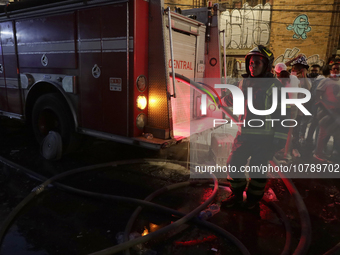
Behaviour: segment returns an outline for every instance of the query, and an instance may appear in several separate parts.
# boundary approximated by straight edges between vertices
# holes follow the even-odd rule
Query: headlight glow
[[[147,100],[145,96],[143,95],[139,95],[137,98],[137,108],[141,110],[144,110],[146,108],[147,104]]]

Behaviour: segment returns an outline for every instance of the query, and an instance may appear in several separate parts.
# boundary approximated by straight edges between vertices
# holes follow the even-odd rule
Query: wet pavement
[[[19,123],[6,121],[6,129],[1,124],[0,141],[0,156],[48,178],[75,168],[120,160],[130,161],[134,159],[151,158],[159,158],[160,162],[149,161],[141,164],[127,164],[116,167],[106,167],[70,176],[62,180],[63,184],[89,191],[141,199],[145,199],[148,195],[165,186],[189,180],[189,172],[186,168],[188,145],[184,143],[160,153],[130,146],[93,139],[86,139],[78,152],[67,155],[60,161],[46,161],[39,154],[39,150],[29,131]],[[136,208],[135,204],[105,199],[97,199],[68,192],[51,186],[34,199],[19,214],[7,232],[0,248],[0,255],[89,254],[113,246],[117,244],[117,234],[123,231],[132,214]],[[333,179],[297,179],[293,180],[308,210],[312,226],[312,241],[307,254],[316,255],[322,254],[340,242],[340,204],[339,179]],[[223,209],[209,220],[233,234],[246,246],[251,254],[280,254],[285,244],[286,231],[282,222],[276,214],[262,203],[259,211],[250,211],[238,209]],[[141,246],[131,248],[131,254],[241,254],[238,248],[232,243],[219,235],[215,231],[193,224],[186,224]],[[0,163],[0,223],[2,224],[10,213],[41,181],[20,170]],[[169,191],[155,198],[153,202],[187,213],[203,203],[212,192],[212,186],[199,186],[187,187]],[[277,202],[289,219],[292,229],[292,251],[297,247],[300,238],[301,228],[299,215],[294,200],[281,180],[273,178],[268,181],[267,189],[271,189],[276,193]],[[144,209],[133,225],[133,232],[141,234],[147,228],[149,232],[173,222],[176,218],[153,209]],[[216,200],[224,199],[229,193],[228,188],[224,186],[219,189]],[[308,151],[301,151],[302,157],[295,162],[306,162],[311,160]],[[174,160],[165,163],[164,159]]]

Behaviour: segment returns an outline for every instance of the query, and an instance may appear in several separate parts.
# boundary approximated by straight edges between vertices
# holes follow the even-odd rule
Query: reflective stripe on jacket
[[[291,119],[290,109],[291,110],[290,104],[286,106],[286,115],[282,116],[281,113],[281,89],[283,86],[276,78],[245,78],[239,82],[238,86],[243,92],[245,100],[244,115],[239,115],[239,121],[242,125],[240,135],[262,136],[282,139],[286,140],[289,127],[282,126],[283,123],[285,126],[292,125],[290,122],[282,121],[286,119]],[[249,110],[247,95],[248,87],[253,87],[253,92],[252,97],[253,107],[257,110],[266,110],[270,109],[273,103],[273,93],[272,95],[273,88],[277,88],[278,91],[277,96],[278,97],[276,110],[271,115],[256,115]],[[224,98],[226,105],[233,106],[233,96],[231,92],[229,95]]]

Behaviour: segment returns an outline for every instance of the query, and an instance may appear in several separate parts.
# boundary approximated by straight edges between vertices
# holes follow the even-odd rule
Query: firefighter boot
[[[249,185],[246,193],[247,195],[247,199],[243,206],[245,209],[249,209],[251,210],[255,208],[259,208],[259,203],[263,196],[265,191],[265,187],[267,182],[267,179],[265,178],[253,178],[249,183]]]
[[[221,202],[221,207],[228,208],[230,208],[236,206],[241,206],[243,201],[243,192],[245,189],[247,184],[247,180],[244,178],[235,178],[229,180],[231,186],[232,194],[226,199],[222,201]]]
[[[242,204],[242,209],[246,210],[254,216],[259,220],[261,219],[261,213],[260,204],[258,200],[248,200],[248,199],[243,203]]]
[[[243,208],[247,209],[252,210],[259,207],[259,201],[255,200],[249,200],[247,199],[242,205]]]
[[[237,194],[236,196],[236,193],[232,193],[228,198],[222,201],[221,202],[221,208],[225,208],[240,207],[242,205],[243,199],[243,194]]]

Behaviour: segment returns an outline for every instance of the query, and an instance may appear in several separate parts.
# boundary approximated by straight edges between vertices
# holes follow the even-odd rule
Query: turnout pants
[[[267,180],[267,176],[261,172],[256,172],[256,169],[261,170],[261,166],[267,166],[268,160],[272,159],[274,154],[272,145],[270,140],[266,137],[263,139],[244,139],[242,135],[238,135],[235,139],[232,149],[227,161],[227,165],[232,167],[235,166],[235,169],[239,172],[230,172],[229,175],[232,179],[228,181],[230,181],[231,187],[233,194],[241,199],[247,184],[245,173],[241,173],[239,170],[246,165],[250,156],[249,166],[249,170],[253,169],[255,171],[248,173],[251,179],[247,191],[247,201],[260,201],[263,197]],[[256,168],[251,166],[258,166]]]

